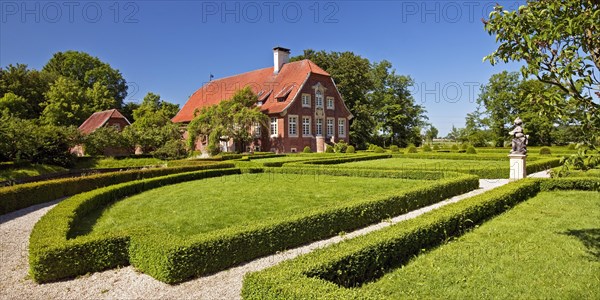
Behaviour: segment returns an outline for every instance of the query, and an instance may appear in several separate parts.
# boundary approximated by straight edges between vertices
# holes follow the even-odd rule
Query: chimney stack
[[[274,49],[273,47],[274,55],[274,74],[278,74],[284,64],[289,62],[289,59],[290,49],[285,48],[281,47],[275,47]]]

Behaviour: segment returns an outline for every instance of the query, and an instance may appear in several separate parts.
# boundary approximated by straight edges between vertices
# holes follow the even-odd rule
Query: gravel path
[[[104,299],[159,299],[239,299],[244,274],[273,266],[280,262],[347,239],[362,235],[417,216],[429,211],[508,183],[507,179],[495,179],[491,180],[481,179],[479,189],[441,202],[371,226],[346,234],[343,238],[339,236],[252,261],[248,263],[228,270],[173,286],[158,281],[144,274],[140,274],[131,266],[87,275],[71,280],[39,285],[28,278],[28,239],[34,224],[49,210],[56,205],[57,201],[35,206],[11,213],[0,217],[0,299],[79,299],[83,298]]]

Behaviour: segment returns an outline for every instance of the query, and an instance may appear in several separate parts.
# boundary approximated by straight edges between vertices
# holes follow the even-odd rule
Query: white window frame
[[[327,130],[327,136],[328,138],[334,136],[335,136],[335,118],[327,118],[327,126],[326,124]]]
[[[305,136],[311,136],[311,122],[312,124],[311,117],[309,116],[303,116],[302,119],[302,135]],[[304,122],[307,121],[309,122]]]
[[[271,117],[270,120],[270,131],[271,137],[277,137],[278,135],[278,118],[276,117]]]
[[[323,119],[321,118],[317,118],[316,121],[316,130],[315,134],[318,136],[322,136],[323,130]]]
[[[326,101],[327,109],[331,109],[333,110],[334,108],[334,104],[335,106],[334,102],[334,100],[335,102],[334,97],[328,96],[327,98],[326,96]]]
[[[255,137],[261,137],[261,127],[260,123],[256,122],[254,122],[253,125],[253,132]]]
[[[288,115],[288,135],[291,137],[297,137],[298,135],[298,115]]]
[[[322,89],[317,89],[315,92],[315,107],[323,107],[324,95],[324,91],[320,90]]]
[[[306,93],[304,93],[301,95],[302,107],[306,107],[310,108],[311,106],[311,95]]]
[[[344,118],[338,118],[338,136],[341,137],[346,137],[346,119]]]

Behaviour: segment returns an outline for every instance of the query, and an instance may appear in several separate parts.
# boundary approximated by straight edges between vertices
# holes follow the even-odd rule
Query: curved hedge
[[[240,173],[240,169],[222,169],[180,174],[120,184],[77,195],[62,202],[53,209],[36,224],[30,238],[30,272],[34,280],[41,282],[52,281],[123,265],[129,264],[157,279],[169,283],[177,283],[196,276],[212,273],[252,259],[303,244],[335,235],[342,231],[351,230],[475,189],[479,186],[478,177],[455,173],[439,175],[431,185],[416,187],[409,190],[376,195],[363,199],[353,199],[339,205],[313,209],[293,216],[283,216],[270,221],[250,226],[229,228],[182,239],[156,229],[142,228],[128,232],[115,232],[106,235],[94,234],[73,237],[72,231],[83,217],[127,196],[164,185],[214,176]],[[389,176],[389,171],[374,171],[370,176]],[[263,170],[248,170],[255,172]]]
[[[185,166],[170,168],[158,168],[106,173],[87,176],[52,180],[12,186],[0,188],[0,215],[28,207],[34,205],[43,203],[84,192],[93,190],[102,187],[140,179],[157,177],[172,174],[209,169],[230,168],[235,166],[230,163],[221,163],[219,164],[212,164]]]
[[[445,241],[450,237],[459,235],[471,228],[509,209],[513,206],[534,196],[540,191],[574,189],[600,191],[600,178],[569,178],[567,179],[527,179],[514,182],[477,196],[432,211],[414,219],[399,223],[376,232],[347,241],[282,263],[270,269],[246,275],[243,285],[242,295],[243,299],[380,299],[385,297],[378,295],[367,294],[356,288],[350,289],[345,287],[355,287],[380,277],[388,270],[400,266],[422,251],[436,246]]]

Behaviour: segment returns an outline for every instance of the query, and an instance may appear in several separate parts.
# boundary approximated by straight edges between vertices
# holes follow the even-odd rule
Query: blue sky
[[[523,1],[243,1],[25,1],[4,1],[0,2],[0,67],[21,62],[39,70],[55,52],[70,50],[85,51],[120,70],[130,85],[128,101],[139,101],[150,91],[160,94],[165,100],[183,105],[189,96],[207,81],[211,73],[218,78],[273,65],[272,48],[279,45],[291,49],[293,55],[301,54],[304,49],[335,51],[351,51],[372,61],[389,60],[398,74],[410,75],[416,82],[413,92],[416,101],[427,109],[430,122],[440,130],[440,135],[446,135],[453,125],[463,127],[465,115],[476,108],[475,100],[481,84],[485,84],[491,75],[506,70],[518,70],[518,64],[492,66],[481,59],[495,49],[495,39],[484,32],[481,18],[485,18],[496,2],[500,2],[508,9],[516,9]]]

